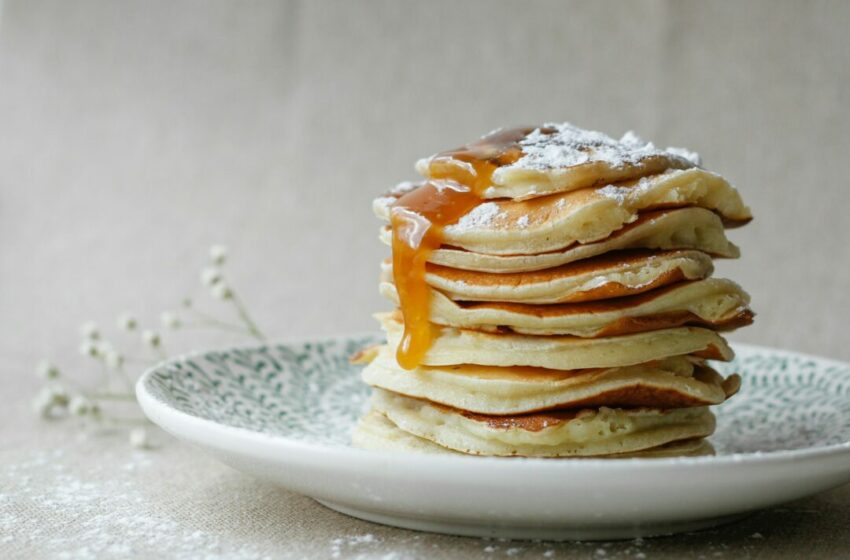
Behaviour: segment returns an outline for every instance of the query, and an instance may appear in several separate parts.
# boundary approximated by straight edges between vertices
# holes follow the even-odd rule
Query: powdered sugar
[[[399,198],[421,186],[421,182],[404,181],[397,184],[387,193],[373,200],[373,208],[385,210],[393,205]]]
[[[635,183],[629,186],[611,184],[601,188],[596,189],[596,194],[615,200],[620,205],[624,205],[630,196],[638,196],[642,193],[649,190],[653,187],[654,183],[652,179],[646,177],[642,177]],[[677,170],[667,170],[662,175],[680,172]]]
[[[525,228],[528,226],[529,222],[529,216],[527,215],[523,215],[516,220],[516,225],[521,228]]]
[[[596,193],[607,198],[613,199],[619,204],[623,204],[626,200],[627,196],[629,192],[629,188],[612,185],[608,185],[603,188],[597,189]]]
[[[392,206],[396,201],[398,197],[392,196],[384,196],[373,199],[373,208],[379,209],[380,211],[384,211]]]
[[[331,558],[350,557],[360,545],[369,544],[379,542],[374,535],[370,533],[360,535],[356,535],[345,538],[336,538],[331,541]]]
[[[394,197],[399,197],[412,191],[421,186],[422,184],[421,182],[403,181],[394,186],[389,192],[390,195]]]
[[[461,217],[457,223],[447,227],[446,230],[454,233],[458,233],[487,226],[500,214],[500,209],[497,203],[491,202],[485,202],[475,207],[465,215]]]
[[[391,539],[368,533],[341,537],[337,537],[331,540],[329,557],[333,559],[341,558],[353,560],[414,560],[420,558],[426,558],[438,551],[439,547],[436,543],[426,548],[422,535],[417,534],[411,535],[392,535]]]
[[[680,157],[689,161],[696,166],[701,166],[702,162],[701,156],[696,152],[691,151],[685,148],[675,147],[667,147],[666,152]]]
[[[628,131],[618,141],[600,132],[583,129],[568,123],[548,123],[536,129],[519,142],[523,152],[523,156],[507,168],[520,168],[540,170],[562,169],[592,162],[602,162],[613,168],[637,164],[642,160],[654,156],[666,156],[679,160],[682,165],[698,165],[699,159],[698,154],[679,148],[658,149],[653,143],[645,141],[632,131]],[[543,129],[555,129],[551,134]]]
[[[128,452],[123,467],[107,469],[98,468],[82,476],[63,464],[66,453],[62,448],[42,451],[22,462],[4,465],[0,472],[0,488],[14,488],[14,500],[7,504],[0,500],[0,533],[6,546],[23,550],[39,550],[45,557],[82,559],[147,557],[153,550],[167,551],[167,557],[177,559],[216,558],[233,558],[239,560],[260,560],[264,556],[248,545],[236,549],[226,546],[215,531],[198,530],[190,524],[182,524],[150,502],[150,496],[136,483],[139,472],[152,467],[151,455],[140,452]],[[27,473],[37,473],[37,477],[32,477]]]

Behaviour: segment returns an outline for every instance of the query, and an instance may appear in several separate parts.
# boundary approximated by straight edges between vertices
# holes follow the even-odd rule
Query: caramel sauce
[[[428,176],[432,179],[450,179],[467,186],[480,197],[490,185],[493,172],[499,167],[516,162],[522,155],[522,149],[518,142],[535,129],[531,127],[520,127],[518,128],[497,130],[477,141],[456,149],[439,153],[431,158],[428,165]],[[544,128],[543,132],[555,132]]]
[[[456,222],[481,202],[484,191],[490,186],[493,172],[500,167],[517,161],[523,154],[519,142],[535,128],[528,127],[495,131],[477,141],[459,148],[437,154],[430,159],[428,165],[428,180],[414,190],[400,197],[393,205],[391,212],[393,263],[393,274],[404,322],[404,334],[397,350],[397,361],[404,369],[412,369],[420,364],[434,337],[434,328],[430,321],[430,290],[425,281],[426,264],[430,253],[442,245],[444,228]]]
[[[397,351],[397,361],[404,369],[412,369],[418,366],[427,351],[434,336],[434,328],[430,321],[430,289],[425,281],[426,262],[431,252],[441,245],[443,227],[456,221],[479,203],[479,197],[467,187],[453,181],[427,181],[423,185],[399,198],[394,205],[391,211],[393,264],[393,277],[399,296],[404,322],[404,333]]]

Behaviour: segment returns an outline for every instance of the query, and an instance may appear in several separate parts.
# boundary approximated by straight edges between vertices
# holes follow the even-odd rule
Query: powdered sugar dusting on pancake
[[[544,170],[562,169],[595,162],[607,164],[610,168],[621,168],[628,165],[636,165],[646,158],[662,156],[677,159],[687,166],[699,165],[699,155],[681,148],[658,149],[652,142],[647,142],[631,131],[626,132],[618,141],[600,132],[583,129],[568,123],[548,123],[531,132],[519,142],[524,154],[520,159],[505,168]]]
[[[702,166],[702,159],[699,153],[691,151],[685,148],[677,147],[666,147],[666,152],[682,158],[691,162],[695,166]]]
[[[424,184],[424,183],[420,181],[416,182],[410,181],[403,181],[394,186],[389,192],[390,195],[397,198],[402,196],[418,188]]]
[[[500,212],[500,208],[496,203],[490,202],[485,202],[477,206],[463,217],[455,224],[448,226],[445,230],[454,233],[458,233],[482,227],[491,223],[497,216]]]

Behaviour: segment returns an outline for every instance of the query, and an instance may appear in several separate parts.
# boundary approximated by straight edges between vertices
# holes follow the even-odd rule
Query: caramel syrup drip
[[[391,210],[391,220],[393,235],[393,275],[399,296],[404,323],[404,334],[397,350],[397,361],[404,369],[413,369],[420,364],[434,337],[434,327],[430,322],[430,291],[425,281],[426,263],[430,254],[442,244],[444,226],[455,222],[479,203],[480,199],[470,188],[450,180],[426,181],[422,186],[400,197]]]
[[[456,222],[481,202],[484,191],[490,186],[493,172],[500,167],[517,161],[523,154],[519,142],[535,128],[524,127],[496,131],[471,144],[435,155],[429,160],[428,173],[429,179],[417,188],[400,197],[394,204],[391,211],[393,266],[394,281],[399,295],[401,311],[404,319],[404,334],[397,350],[397,361],[404,369],[413,369],[420,364],[434,337],[435,328],[430,321],[430,291],[425,281],[426,263],[431,253],[443,244],[443,228]]]

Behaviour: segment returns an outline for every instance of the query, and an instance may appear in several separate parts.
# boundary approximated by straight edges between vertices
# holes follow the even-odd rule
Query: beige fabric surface
[[[76,325],[89,318],[110,326],[120,310],[134,310],[147,325],[195,288],[208,243],[223,242],[231,246],[233,279],[262,326],[279,338],[376,329],[370,313],[387,307],[377,293],[376,267],[387,251],[376,239],[370,200],[398,181],[413,178],[413,161],[502,125],[568,120],[617,135],[630,128],[661,145],[688,146],[737,186],[757,217],[749,227],[729,233],[744,257],[718,264],[718,276],[734,278],[752,293],[757,322],[731,339],[850,359],[845,323],[850,311],[850,249],[846,226],[850,197],[844,165],[850,146],[850,69],[846,30],[850,24],[850,3],[759,0],[745,3],[660,0],[605,2],[194,1],[150,2],[0,0],[0,397],[0,558],[216,558],[588,558],[835,557],[850,554],[850,486],[764,512],[727,528],[639,543],[585,544],[510,543],[419,534],[353,520],[237,473],[166,437],[151,452],[132,452],[119,434],[78,439],[78,429],[37,422],[26,402],[39,385],[30,372],[37,359],[49,357],[71,372],[87,367],[77,351]],[[228,343],[230,338],[196,334],[169,348],[177,350]]]
[[[26,433],[6,438],[0,456],[0,549],[3,559],[66,558],[255,559],[355,558],[366,559],[602,559],[646,559],[835,558],[846,556],[850,542],[848,533],[850,486],[756,514],[730,526],[671,537],[613,542],[562,543],[490,540],[436,535],[386,527],[344,516],[303,497],[254,480],[199,454],[192,448],[163,437],[159,448],[148,452],[130,452],[123,439],[105,436],[82,441],[52,427],[34,427],[26,422]]]

